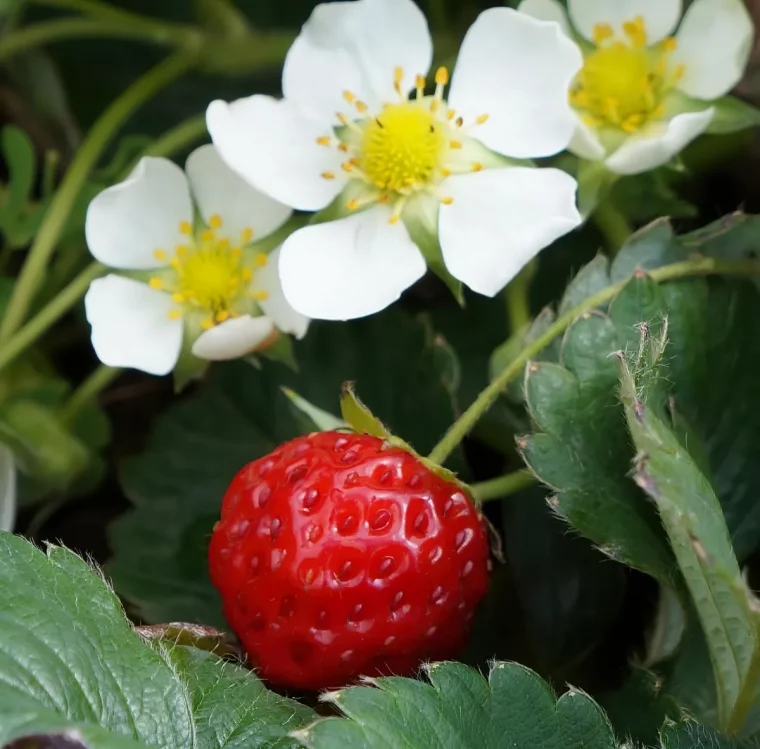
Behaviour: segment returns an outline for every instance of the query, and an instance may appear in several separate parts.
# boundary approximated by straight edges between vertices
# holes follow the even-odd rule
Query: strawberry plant
[[[749,749],[760,746],[760,230],[756,3],[752,0],[336,0],[194,0],[8,0],[0,5],[0,627],[0,749]]]

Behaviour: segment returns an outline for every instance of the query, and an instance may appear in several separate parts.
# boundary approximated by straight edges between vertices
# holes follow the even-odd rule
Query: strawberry
[[[480,514],[457,483],[447,481],[423,465],[418,457],[375,436],[325,431],[294,439],[240,470],[224,497],[221,521],[215,526],[209,552],[211,578],[223,598],[225,615],[263,678],[281,686],[311,689],[339,687],[361,675],[412,674],[422,661],[452,658],[464,644],[475,607],[486,592],[490,565],[487,533]]]

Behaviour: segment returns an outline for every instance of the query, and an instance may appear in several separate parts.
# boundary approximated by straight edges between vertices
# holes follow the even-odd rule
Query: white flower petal
[[[579,118],[577,118],[576,127],[573,137],[568,147],[570,151],[581,158],[594,161],[604,158],[606,152],[604,147],[594,130],[587,125]]]
[[[308,226],[294,233],[282,246],[279,264],[280,277],[286,299],[297,310],[313,319],[345,320],[366,316],[382,310],[398,299],[403,291],[425,274],[426,264],[420,251],[410,238],[403,222],[389,224],[390,208],[377,206],[371,209],[337,221]]]
[[[92,282],[85,297],[85,308],[88,321],[92,327],[92,344],[99,359],[108,366],[134,368],[156,375],[164,375],[171,371],[177,361],[182,343],[183,329],[182,320],[169,319],[169,312],[174,306],[169,295],[153,289],[138,281],[115,275],[109,275]]]
[[[119,269],[152,269],[166,264],[155,258],[154,251],[158,249],[171,252],[175,246],[186,243],[186,238],[179,232],[180,222],[193,220],[192,204],[186,178],[182,170],[168,159],[144,157],[126,180],[103,191],[92,200],[87,211],[85,227],[86,240],[91,253],[101,263]]]
[[[539,20],[557,22],[565,34],[572,35],[566,10],[558,0],[524,0],[518,7],[518,11],[528,15]]]
[[[280,228],[292,215],[291,209],[251,186],[225,163],[214,146],[209,143],[195,150],[188,158],[186,165],[186,173],[200,213],[207,224],[214,213],[222,218],[221,236],[226,236],[236,243],[244,229],[253,229],[255,239],[262,239]]]
[[[441,206],[439,221],[440,240],[445,265],[452,274],[476,292],[493,297],[543,248],[581,223],[582,219],[576,208],[576,180],[560,170],[513,167],[451,177],[444,182],[440,190],[453,198],[453,204]]]
[[[389,102],[398,100],[394,88],[394,71],[400,67],[404,74],[402,86],[405,90],[413,89],[416,75],[427,75],[432,59],[432,41],[424,15],[412,0],[357,0],[353,2],[335,2],[318,5],[303,28],[301,35],[313,49],[321,48],[323,55],[311,54],[315,68],[309,68],[308,47],[303,47],[297,39],[294,59],[288,62],[292,69],[285,71],[283,82],[286,97],[294,95],[301,101],[308,101],[312,106],[319,94],[307,92],[308,87],[323,86],[316,79],[320,73],[336,73],[334,84],[338,94],[342,93],[340,86],[348,81],[346,86],[373,107],[384,101]],[[338,71],[338,58],[348,68],[342,72]],[[354,83],[350,77],[357,73],[360,79]],[[320,101],[320,110],[328,102],[326,98]],[[330,49],[334,55],[328,59],[325,53]],[[340,52],[345,53],[350,62],[344,57]]]
[[[647,44],[653,44],[661,40],[673,31],[681,16],[682,8],[682,0],[568,0],[568,10],[571,21],[577,31],[589,40],[593,40],[593,30],[595,25],[600,23],[609,24],[617,34],[622,32],[622,24],[641,16],[644,21],[647,34]]]
[[[17,502],[17,471],[14,457],[12,452],[5,444],[0,444],[0,531],[12,531],[15,523]]]
[[[350,112],[350,108],[343,95],[343,91],[349,91],[375,107],[377,102],[371,100],[364,79],[349,53],[341,47],[322,47],[313,43],[303,32],[296,39],[287,54],[283,68],[282,89],[285,98],[312,111],[314,115],[328,122],[334,121],[338,112]],[[329,5],[352,5],[356,3],[340,2]]]
[[[230,103],[218,100],[211,103],[207,111],[207,128],[223,160],[253,186],[284,204],[300,210],[310,211],[319,210],[329,204],[344,186],[344,177],[340,165],[345,157],[338,149],[317,145],[317,139],[332,134],[330,125],[307,114],[291,102],[276,100],[267,96],[256,95]],[[335,174],[336,179],[325,179],[322,175],[328,172]]]
[[[451,87],[449,103],[470,124],[480,115],[489,114],[489,120],[472,130],[472,135],[494,151],[517,158],[548,156],[565,148],[570,141],[575,125],[575,115],[568,104],[568,87],[582,63],[581,51],[560,29],[556,23],[540,21],[511,9],[493,8],[482,13],[470,28],[463,42]]]
[[[702,100],[713,100],[721,97],[733,88],[742,76],[750,54],[754,32],[752,21],[743,0],[695,0],[686,13],[677,34],[678,45],[672,59],[673,63],[685,65],[683,76],[677,86],[688,95]]]
[[[277,248],[267,256],[267,264],[256,270],[251,286],[254,291],[263,291],[267,292],[267,298],[259,303],[264,314],[271,319],[280,331],[294,334],[298,339],[303,338],[307,331],[310,319],[295,310],[288,302],[284,295],[279,273],[279,263],[281,248]]]
[[[253,317],[249,315],[230,319],[203,332],[192,346],[192,353],[197,357],[208,360],[217,361],[236,359],[253,351],[271,336],[275,329],[272,321],[266,317]]]
[[[606,160],[606,165],[610,170],[619,174],[628,175],[636,174],[651,170],[668,162],[707,128],[713,117],[714,110],[710,108],[703,111],[676,115],[666,126],[661,126],[655,131],[646,131],[639,136],[631,137]]]

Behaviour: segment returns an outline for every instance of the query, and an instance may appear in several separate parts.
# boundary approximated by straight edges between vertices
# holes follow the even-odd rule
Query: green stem
[[[481,392],[475,400],[451,426],[429,455],[431,461],[442,465],[481,417],[493,404],[504,389],[523,372],[526,364],[566,330],[582,313],[606,303],[616,296],[630,280],[626,279],[598,292],[561,316],[538,338],[526,346],[516,358]],[[735,260],[708,258],[698,258],[672,264],[649,271],[649,275],[656,283],[686,277],[718,274],[743,276],[760,275],[760,261],[750,260]]]
[[[98,263],[92,263],[78,276],[44,307],[25,325],[13,335],[9,339],[0,350],[0,369],[6,366],[22,353],[78,302],[88,289],[91,281],[105,273],[106,267]]]
[[[604,237],[612,254],[615,255],[625,244],[633,232],[631,225],[622,211],[616,207],[609,197],[598,205],[592,215],[595,224]]]
[[[32,302],[63,229],[80,191],[104,150],[123,123],[138,107],[182,74],[192,67],[195,57],[186,53],[179,53],[164,61],[140,78],[113,102],[94,125],[74,158],[53,199],[32,245],[24,265],[15,285],[14,291],[0,326],[0,346],[21,326]],[[4,352],[3,348],[0,352],[0,360]]]
[[[111,367],[101,364],[91,375],[86,378],[72,394],[61,410],[60,416],[63,421],[72,424],[83,408],[87,407],[98,395],[102,391],[111,384],[116,377],[122,372],[121,368]]]
[[[161,135],[146,148],[141,156],[164,157],[169,157],[186,148],[193,145],[207,134],[205,114],[201,114],[188,119]]]
[[[519,470],[490,480],[469,485],[475,499],[480,503],[503,498],[522,490],[535,484],[537,480],[531,473],[526,470]]]
[[[531,282],[535,274],[535,262],[531,262],[523,268],[517,276],[508,284],[503,293],[506,307],[510,334],[514,335],[524,329],[531,321],[529,294]]]
[[[115,6],[110,3],[100,2],[96,0],[27,0],[27,3],[62,10],[67,10],[102,20],[133,25],[182,28],[179,24],[173,24],[150,17],[131,12]]]
[[[54,42],[69,39],[93,37],[98,38],[111,38],[138,39],[164,45],[189,45],[195,37],[191,37],[187,32],[163,27],[159,24],[153,27],[118,23],[113,21],[104,21],[88,18],[72,17],[41,22],[20,29],[5,36],[0,42],[0,60],[5,60],[21,52]]]

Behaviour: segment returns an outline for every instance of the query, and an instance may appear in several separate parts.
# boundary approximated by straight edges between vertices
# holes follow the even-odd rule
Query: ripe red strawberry
[[[480,514],[459,487],[435,475],[413,455],[374,436],[327,432],[294,439],[239,471],[224,497],[221,520],[215,528],[209,552],[211,578],[223,597],[225,615],[262,677],[278,685],[314,689],[342,686],[360,675],[411,674],[422,661],[452,658],[464,644],[475,606],[486,592],[490,565],[488,539]]]

